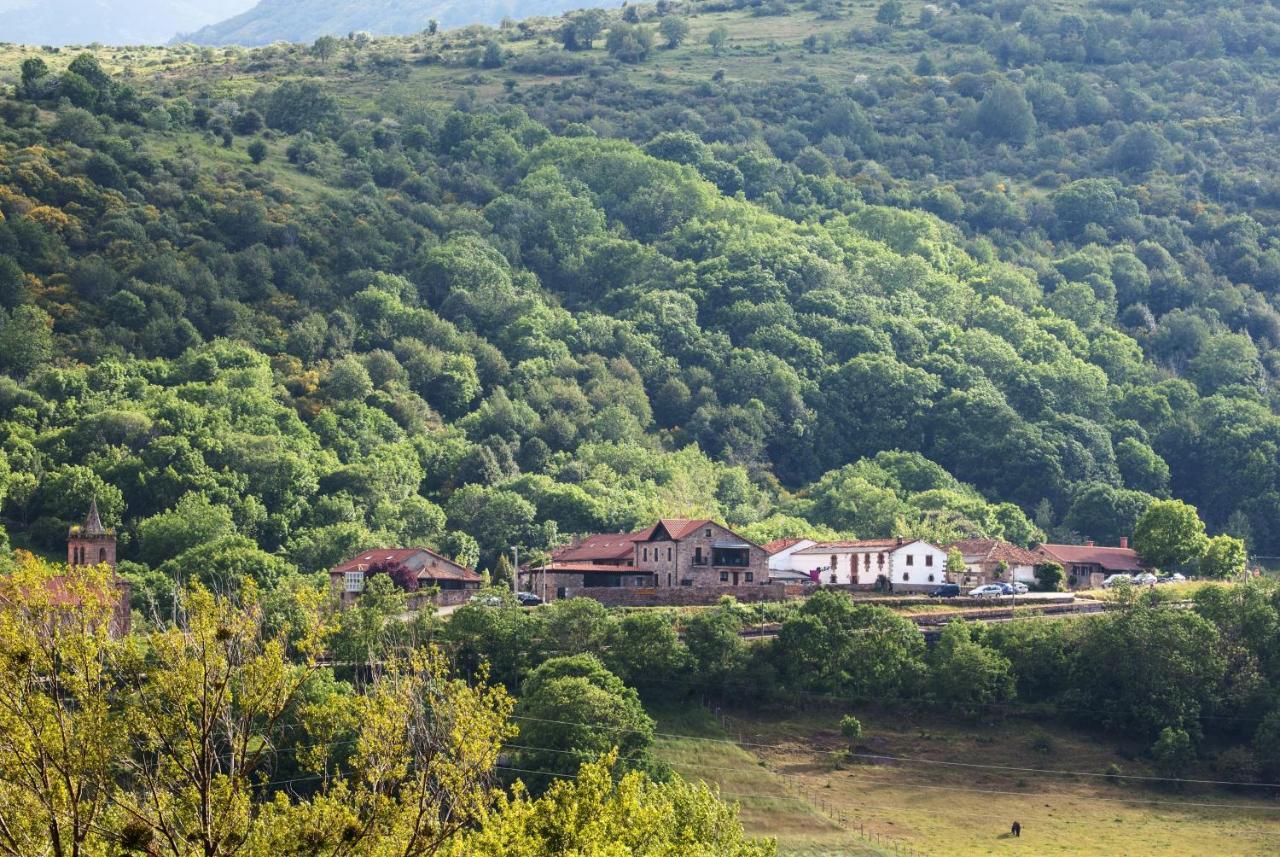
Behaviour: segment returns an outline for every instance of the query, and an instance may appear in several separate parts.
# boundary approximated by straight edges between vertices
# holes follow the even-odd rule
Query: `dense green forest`
[[[663,514],[716,516],[759,538],[810,532],[1115,540],[1156,497],[1194,503],[1212,531],[1244,536],[1255,554],[1280,554],[1280,420],[1277,416],[1280,264],[1275,169],[1280,11],[1273,3],[966,3],[947,11],[895,3],[666,3],[528,24],[377,40],[357,37],[251,51],[6,48],[0,56],[10,84],[0,105],[0,492],[11,541],[54,552],[93,496],[125,539],[122,553],[141,599],[160,598],[175,575],[275,580],[318,570],[371,543],[426,543],[487,567],[511,545],[543,551],[573,533],[631,528]]]

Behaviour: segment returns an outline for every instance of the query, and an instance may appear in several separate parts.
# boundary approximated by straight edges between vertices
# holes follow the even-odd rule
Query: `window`
[[[344,575],[344,587],[346,592],[350,592],[357,593],[363,591],[364,577],[364,573],[359,571],[347,571]]]
[[[914,555],[909,553],[906,557],[906,566],[914,566]]]
[[[745,572],[745,578],[746,582],[753,582],[754,578],[753,572]]]
[[[903,577],[904,578],[902,578],[904,582],[909,581],[909,573],[904,572]]]
[[[99,553],[99,563],[105,563],[107,559],[107,553],[105,548],[100,548]]]
[[[830,563],[829,567],[834,579],[834,574],[837,570],[838,558],[835,554],[830,557]]]
[[[702,548],[699,546],[694,549],[693,564],[696,565],[706,565],[702,552]]]
[[[934,555],[925,555],[925,563],[926,567],[932,567],[934,563]]]
[[[647,561],[648,559],[648,551],[647,547],[643,549],[643,560]]]
[[[672,575],[669,571],[667,574],[667,586],[670,587],[672,586]]]
[[[704,537],[709,538],[711,538],[712,534],[712,532],[711,528],[706,528],[704,532]]]
[[[668,546],[667,551],[667,560],[670,561],[672,560],[672,548]]]
[[[933,583],[935,580],[935,576],[931,573],[928,577],[928,582]]]
[[[729,573],[722,571],[720,574],[720,582],[728,582],[729,578]]]
[[[835,573],[831,573],[829,577],[829,583],[833,584],[837,584],[837,577]]]
[[[634,583],[634,587],[643,587],[646,583],[646,579],[643,577],[636,577]]]
[[[885,560],[885,553],[879,553],[877,557],[877,564],[883,567]]]

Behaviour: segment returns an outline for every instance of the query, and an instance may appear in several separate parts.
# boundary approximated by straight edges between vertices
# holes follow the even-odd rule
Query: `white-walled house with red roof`
[[[899,538],[820,542],[795,553],[794,558],[801,562],[814,562],[819,570],[819,583],[827,585],[848,585],[867,589],[882,588],[897,592],[913,592],[930,591],[946,581],[947,550],[920,539]]]
[[[768,558],[769,574],[771,581],[789,583],[817,582],[818,565],[816,560],[809,556],[797,556],[801,552],[818,543],[812,538],[785,538],[766,543],[763,548]]]

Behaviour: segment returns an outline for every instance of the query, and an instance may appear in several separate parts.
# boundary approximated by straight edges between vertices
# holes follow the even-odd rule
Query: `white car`
[[[1029,588],[1024,582],[1016,581],[1011,584],[1014,594],[1026,594],[1029,592]]]
[[[1157,582],[1160,584],[1175,583],[1181,583],[1186,581],[1186,577],[1180,573],[1175,573],[1165,576],[1159,577]]]
[[[970,597],[981,598],[997,598],[1003,595],[1003,586],[999,584],[987,584],[971,590],[968,594]]]
[[[1154,585],[1159,581],[1155,574],[1148,573],[1144,573],[1142,574],[1136,575],[1131,579],[1135,585],[1143,586]]]
[[[1131,584],[1135,581],[1130,575],[1121,573],[1122,574],[1114,574],[1106,578],[1102,583],[1102,587],[1106,589],[1111,588],[1120,583]]]

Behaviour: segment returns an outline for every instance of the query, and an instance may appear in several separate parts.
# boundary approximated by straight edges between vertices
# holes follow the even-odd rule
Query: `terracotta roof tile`
[[[1018,565],[1034,565],[1041,559],[1038,555],[1027,549],[997,539],[970,539],[956,542],[949,546],[965,556],[982,556],[982,561],[1005,562]]]
[[[797,553],[805,554],[820,553],[831,550],[864,548],[871,549],[894,549],[919,542],[921,539],[907,539],[887,538],[885,539],[848,540],[820,542]]]
[[[794,546],[802,542],[809,541],[809,539],[803,538],[785,538],[772,541],[767,543],[762,546],[765,552],[771,556]]]
[[[633,545],[642,533],[615,533],[588,536],[554,552],[553,559],[557,561],[587,561],[622,560],[632,558],[634,551]]]
[[[417,575],[419,580],[459,580],[472,582],[482,580],[482,576],[474,570],[458,564],[435,551],[422,547],[412,548],[380,548],[367,551],[331,569],[330,574],[335,575],[351,571],[366,571],[374,563],[397,564],[406,564],[411,560],[421,555],[426,555]],[[433,560],[437,563],[433,566],[428,560]]]
[[[1064,564],[1095,564],[1108,571],[1115,572],[1132,572],[1142,570],[1143,566],[1140,556],[1133,549],[1127,548],[1078,545],[1042,544],[1036,550],[1042,554]]]

